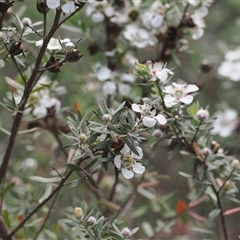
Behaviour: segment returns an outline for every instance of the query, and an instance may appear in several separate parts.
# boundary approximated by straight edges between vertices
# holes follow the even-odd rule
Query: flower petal
[[[172,103],[176,102],[176,98],[172,97],[172,96],[167,94],[167,95],[164,96],[164,102],[167,103]]]
[[[70,13],[74,12],[75,8],[75,6],[74,2],[70,1],[69,1],[63,5],[62,6],[62,11],[67,14]]]
[[[126,154],[130,152],[130,149],[126,143],[125,143],[123,148],[120,152],[125,156]]]
[[[132,107],[133,111],[137,112],[141,112],[140,107],[139,105],[134,103],[133,105],[132,103]]]
[[[193,101],[193,97],[191,95],[187,95],[187,96],[181,98],[180,100],[182,103],[189,104]]]
[[[118,169],[121,168],[121,155],[116,155],[114,159],[114,163],[115,165]]]
[[[105,95],[111,95],[116,92],[117,86],[116,88],[116,84],[110,81],[106,81],[108,82],[105,82],[102,88]]]
[[[132,164],[133,170],[134,172],[138,174],[142,174],[145,170],[145,167],[140,164],[141,163],[137,163],[133,165]]]
[[[186,86],[186,91],[187,93],[194,92],[198,91],[199,89],[196,85],[192,84],[190,84]]]
[[[165,125],[167,121],[167,119],[162,115],[160,114],[156,116],[155,119],[157,119],[158,123],[162,125]]]
[[[134,175],[135,174],[131,171],[124,168],[121,170],[121,171],[123,175],[126,179],[129,179],[133,177]]]
[[[133,153],[131,153],[131,156],[135,159],[141,159],[143,157],[143,153],[142,149],[138,146],[137,145],[136,149],[139,155],[137,155]]]
[[[156,76],[157,76],[159,80],[163,82],[167,80],[168,76],[168,74],[166,70],[164,69],[160,71],[158,71],[156,72]]]
[[[55,9],[60,6],[60,0],[48,0],[46,1],[48,8],[53,9]]]
[[[148,127],[152,127],[156,124],[156,120],[153,118],[147,117],[145,117],[142,119],[144,126]]]

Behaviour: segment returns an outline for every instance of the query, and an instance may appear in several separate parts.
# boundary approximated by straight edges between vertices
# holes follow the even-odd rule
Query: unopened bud
[[[202,154],[206,157],[212,154],[212,151],[208,148],[206,147],[202,149],[201,152]]]
[[[213,67],[213,63],[206,59],[204,59],[201,64],[200,70],[201,68],[202,72],[207,73],[211,71]]]
[[[23,49],[22,44],[20,41],[16,41],[13,43],[12,44],[10,48],[9,53],[14,56],[18,55],[22,53],[23,53]]]
[[[48,70],[48,71],[53,73],[57,73],[60,72],[60,67],[63,65],[59,62],[58,58],[57,60],[54,56],[51,56],[48,61],[45,65],[44,67],[49,69]]]
[[[111,122],[112,118],[113,117],[109,114],[105,114],[102,116],[102,120],[106,122]]]
[[[48,13],[50,10],[47,6],[46,4],[46,0],[37,0],[36,6],[39,13],[44,14]]]
[[[232,161],[231,165],[234,169],[238,169],[240,164],[238,159],[236,159]]]
[[[124,237],[127,237],[131,234],[131,230],[127,227],[126,227],[122,229],[121,233],[122,233]]]
[[[200,121],[204,121],[208,119],[209,118],[209,114],[208,110],[205,110],[201,108],[201,109],[198,110],[196,115],[197,117]]]
[[[83,214],[83,212],[81,208],[80,207],[76,207],[74,210],[74,216],[78,219],[82,218]]]
[[[22,24],[27,26],[31,26],[32,22],[31,19],[26,17],[27,18],[23,18],[22,20]]]
[[[86,134],[82,133],[82,135],[81,133],[79,137],[81,141],[82,142],[86,141],[87,137]]]
[[[87,221],[88,222],[94,224],[96,223],[96,218],[92,216],[90,216]]]
[[[211,143],[211,147],[214,153],[215,152],[216,153],[220,147],[219,143],[214,140],[212,140]]]
[[[226,190],[230,190],[232,188],[231,183],[230,181],[226,181],[224,185],[224,187]]]
[[[154,132],[152,134],[153,137],[158,138],[162,137],[163,135],[162,131],[159,129],[158,129],[154,130]]]

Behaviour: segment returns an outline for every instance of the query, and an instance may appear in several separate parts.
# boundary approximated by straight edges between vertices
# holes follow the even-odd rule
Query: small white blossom
[[[152,81],[156,81],[157,79],[164,83],[168,78],[168,74],[173,75],[173,72],[165,67],[167,65],[160,62],[157,62],[153,63],[150,61],[149,61],[147,62],[146,63],[148,73],[153,77],[149,80]]]
[[[95,217],[91,216],[90,216],[87,221],[88,222],[94,224],[95,224],[97,220],[96,219]]]
[[[132,178],[134,175],[134,173],[141,174],[145,171],[145,167],[140,164],[142,163],[136,162],[135,158],[136,159],[138,160],[142,158],[143,154],[142,150],[140,147],[136,147],[136,149],[138,153],[138,155],[135,154],[130,151],[130,150],[126,143],[123,148],[120,152],[121,152],[121,155],[116,155],[114,159],[114,163],[116,167],[120,170],[125,178],[128,179]]]
[[[144,126],[149,127],[153,127],[157,122],[162,125],[165,125],[167,121],[167,120],[163,115],[159,114],[156,116],[155,117],[156,111],[156,110],[154,107],[152,110],[152,106],[146,103],[143,104],[145,105],[133,104],[132,105],[132,109],[136,112],[137,112],[141,113],[142,121],[144,125]]]
[[[179,103],[189,104],[192,103],[193,99],[193,96],[189,95],[190,93],[198,91],[199,89],[196,85],[192,84],[186,85],[187,84],[182,84],[172,83],[172,85],[170,86],[166,86],[164,90],[164,92],[167,94],[164,96],[164,100],[166,107],[171,107]]]
[[[195,25],[195,28],[193,28],[192,38],[195,40],[196,40],[200,39],[203,35],[204,33],[205,23],[203,18],[207,16],[208,14],[208,8],[204,6],[199,7],[201,8],[196,9],[194,13],[191,16],[192,20]]]
[[[209,118],[209,114],[208,110],[204,109],[203,110],[202,108],[198,110],[196,115],[197,117],[200,121],[204,121],[208,119]]]
[[[46,0],[47,7],[50,9],[55,9],[59,7],[61,3],[60,0]]]
[[[124,30],[123,35],[129,42],[130,40],[130,44],[138,48],[144,48],[148,46],[148,45],[152,46],[155,45],[156,41],[156,38],[150,33],[146,30],[142,28],[141,28],[136,24],[129,24],[128,26],[127,24],[125,31]]]
[[[69,38],[64,38],[66,39],[60,40],[55,38],[51,38],[47,46],[47,49],[50,50],[62,50],[62,46],[60,46],[62,45],[60,44],[65,45],[67,47],[74,47],[74,45]],[[37,47],[41,47],[43,45],[43,41],[42,39],[40,40],[35,42],[35,44]],[[61,41],[61,44],[60,43]]]
[[[218,111],[213,115],[218,118],[215,120],[213,124],[214,128],[211,132],[213,134],[218,134],[222,137],[229,137],[235,128],[236,128],[237,120],[238,115],[236,110],[232,109],[228,109],[223,112],[220,112]]]

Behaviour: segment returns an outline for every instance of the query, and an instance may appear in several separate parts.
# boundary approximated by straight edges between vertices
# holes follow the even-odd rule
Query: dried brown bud
[[[0,2],[0,13],[2,13],[2,15],[6,13],[8,9],[9,8],[7,3],[5,2]]]
[[[191,28],[195,27],[195,25],[190,15],[189,14],[185,14],[185,15],[182,20],[181,22],[181,26],[183,27],[187,27]]]
[[[211,143],[211,147],[214,153],[218,153],[217,152],[220,148],[220,144],[214,140],[212,140]]]
[[[201,64],[200,68],[202,72],[206,73],[210,72],[213,68],[213,63],[206,59],[204,59]]]
[[[84,55],[81,55],[79,51],[76,49],[72,49],[68,51],[67,50],[65,60],[68,62],[76,62]]]
[[[135,9],[133,10],[128,13],[128,17],[133,21],[136,21],[138,19],[139,15],[139,11],[138,11]]]
[[[99,50],[99,48],[97,44],[95,43],[91,43],[90,45],[89,43],[88,49],[91,55],[92,55],[96,54]]]
[[[47,63],[46,63],[44,67],[47,68],[51,66],[53,66],[47,70],[50,72],[55,73],[60,72],[60,68],[62,65],[63,64],[59,63],[59,59],[58,61],[55,57],[51,56]]]
[[[47,7],[46,2],[45,0],[37,0],[36,6],[39,13],[44,14],[48,13],[48,12],[51,10]]]
[[[15,56],[15,55],[19,55],[19,54],[23,53],[24,56],[22,44],[20,41],[16,41],[14,42],[13,42],[11,46],[9,51],[10,55]]]
[[[116,149],[116,151],[120,151],[124,146],[124,144],[125,144],[123,140],[117,137],[115,138],[114,138],[111,146],[115,152]]]

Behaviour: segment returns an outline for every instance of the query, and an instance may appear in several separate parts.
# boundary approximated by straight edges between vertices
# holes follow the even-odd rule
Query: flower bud
[[[27,26],[31,26],[32,22],[30,18],[25,17],[25,18],[22,19],[22,24]]]
[[[47,6],[46,4],[46,0],[37,0],[36,6],[39,13],[44,14],[48,13],[50,10]]]
[[[90,216],[87,221],[88,222],[94,224],[96,223],[96,218],[92,216]]]
[[[82,135],[81,133],[79,137],[81,141],[81,142],[85,142],[87,138],[86,134],[82,133]]]
[[[238,159],[236,159],[232,161],[231,165],[234,169],[238,169],[240,164]]]
[[[206,157],[212,154],[212,151],[208,148],[206,147],[202,149],[201,152],[202,154]]]
[[[213,63],[208,60],[209,59],[204,59],[201,64],[200,70],[201,68],[202,72],[207,73],[211,71],[213,67]]]
[[[23,53],[23,49],[22,44],[20,41],[16,41],[14,42],[13,42],[11,46],[9,51],[10,55],[15,56],[20,54]]]
[[[162,131],[159,129],[158,129],[154,130],[154,132],[152,134],[153,137],[158,138],[162,137],[163,135]]]
[[[122,229],[121,233],[122,233],[124,237],[128,237],[131,233],[130,229],[127,227],[126,227]]]
[[[198,110],[196,115],[197,117],[200,121],[204,121],[208,119],[209,118],[209,114],[208,110],[205,110],[201,108],[201,109]]]
[[[102,116],[102,120],[106,122],[111,122],[112,118],[113,117],[109,114],[105,114]]]
[[[226,181],[224,185],[225,190],[230,190],[232,188],[231,183],[230,181]]]
[[[211,147],[214,153],[216,153],[218,151],[220,147],[219,143],[214,140],[212,140],[211,143]]]
[[[82,218],[83,214],[83,212],[81,208],[80,207],[76,207],[74,210],[74,216],[78,219]]]

